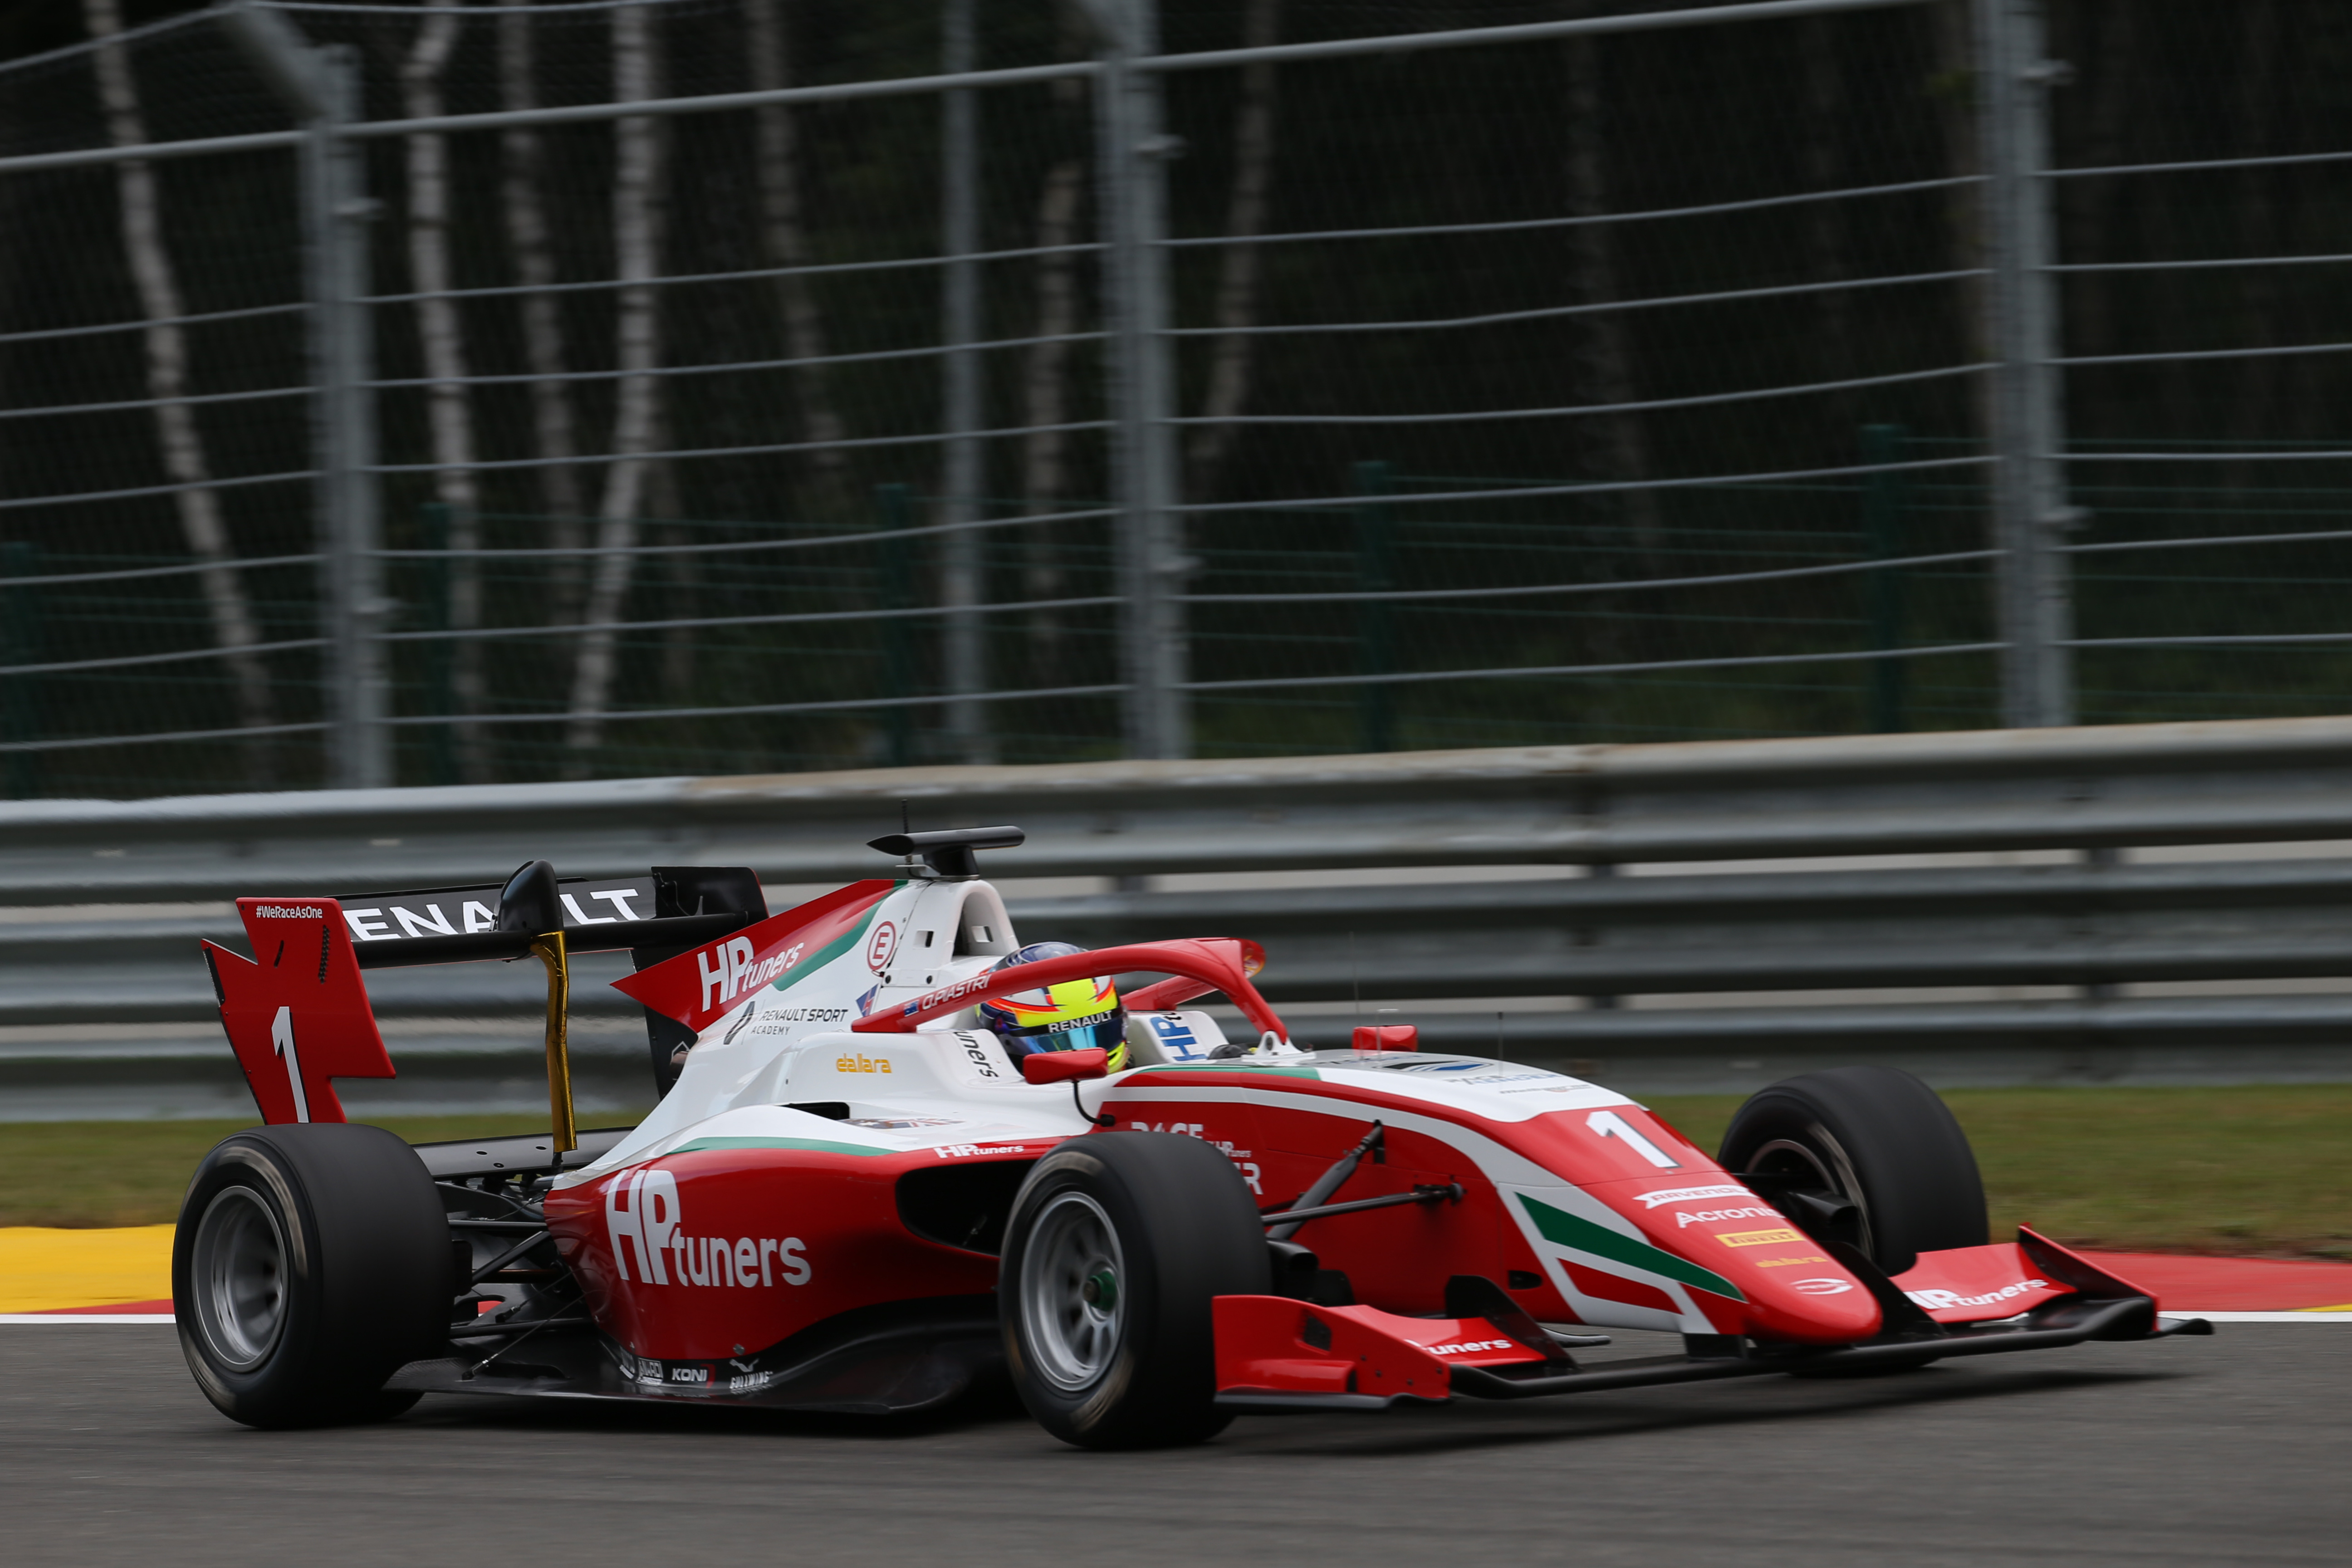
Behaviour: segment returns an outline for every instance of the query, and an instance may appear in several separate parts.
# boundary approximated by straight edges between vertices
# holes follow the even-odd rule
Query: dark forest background
[[[1978,153],[1964,3],[1559,44],[1403,54],[1171,79],[1172,233],[1213,240],[1244,216],[1253,94],[1265,113],[1258,228],[1296,233],[1650,211],[1974,174]],[[1632,225],[1267,246],[1236,307],[1229,247],[1176,252],[1182,413],[1412,415],[1640,403],[1963,366],[1983,356],[1972,278],[1422,331],[1265,336],[1236,357],[1221,326],[1418,320],[1969,270],[1979,265],[1976,197],[1963,186]],[[1979,453],[1980,377],[1950,377],[1600,418],[1187,427],[1184,496],[1216,505],[1328,499],[1321,509],[1204,513],[1189,525],[1197,593],[1638,579],[1980,545],[1984,502],[1976,468],[1642,492],[1412,504],[1414,493],[1801,470]],[[1880,581],[1469,609],[1195,609],[1193,672],[1201,679],[1611,663],[1978,641],[1990,636],[1984,571],[1967,565]],[[1196,749],[1229,752],[1965,727],[1995,721],[1989,658],[1860,666],[1201,697]],[[2352,152],[2352,8],[2321,0],[2053,0],[2051,52],[2074,68],[2053,100],[2058,168]],[[2077,450],[2207,454],[2222,461],[2076,465],[2086,540],[2276,531],[2352,512],[2343,464],[2274,459],[2279,449],[2347,445],[2347,357],[2313,353],[2080,367],[2067,374],[2067,435]],[[2060,259],[2070,265],[2352,255],[2345,162],[2060,181]],[[426,725],[403,734],[404,780],[825,766],[950,756],[936,709],[617,725],[584,757],[551,725],[515,725],[469,758]],[[2062,339],[2071,357],[2352,342],[2345,265],[2315,262],[2064,274]],[[633,636],[619,700],[638,708],[837,700],[942,689],[933,634],[880,626]],[[923,521],[940,484],[933,447],[665,463],[646,508],[658,537],[718,542]],[[2086,563],[2080,595],[2085,637],[2336,631],[2352,554],[2325,544]],[[935,254],[940,208],[937,104],[901,98],[796,113],[806,253],[820,263]],[[106,177],[80,172],[0,182],[0,333],[135,315]],[[805,440],[824,406],[853,439],[936,428],[936,362],[874,361],[810,379],[775,371],[666,382],[664,431],[690,449]],[[194,309],[219,310],[299,297],[281,153],[163,164],[170,242]],[[2081,707],[2090,721],[2339,710],[2352,668],[2310,649],[2086,651]],[[1032,86],[984,96],[982,242],[1013,249],[1091,234],[1090,120],[1083,89]],[[925,603],[938,563],[928,549],[645,570],[631,588],[632,618]],[[664,270],[719,272],[770,264],[750,116],[682,117],[665,131]],[[1497,24],[1652,6],[1231,3],[1164,6],[1168,51]],[[11,738],[231,724],[217,671],[18,682],[5,714]],[[940,58],[937,5],[916,0],[784,0],[795,82],[929,75]],[[0,490],[16,497],[109,488],[153,467],[141,415],[0,424]],[[150,130],[157,137],[231,133],[284,123],[232,54],[201,29],[141,51]],[[11,574],[179,558],[170,508],[146,501],[5,514]],[[663,363],[713,363],[794,353],[790,297],[762,282],[667,291]],[[9,635],[42,659],[202,637],[184,599],[115,593],[17,608]],[[808,286],[829,353],[937,342],[937,276],[912,271],[824,276]],[[13,764],[16,793],[145,793],[160,753],[176,788],[250,777],[251,745],[63,752]],[[546,179],[564,277],[611,276],[611,132],[548,132]],[[986,504],[1004,515],[1086,509],[1108,486],[1099,433],[992,442]],[[995,621],[993,683],[1055,687],[1111,679],[1111,612],[1097,607]],[[1107,531],[1083,521],[991,535],[990,595],[1003,602],[1107,592]],[[0,349],[0,403],[13,408],[136,395],[136,339]],[[84,56],[0,78],[0,153],[41,152],[103,141]],[[1097,362],[1089,347],[989,356],[988,425],[1101,418]],[[453,269],[461,287],[512,283],[496,136],[451,139]],[[986,268],[988,337],[1098,326],[1092,271],[1028,257]],[[734,5],[690,0],[662,14],[663,90],[681,95],[752,86]],[[1115,705],[1084,698],[993,707],[992,750],[1008,761],[1114,753]],[[203,390],[261,389],[300,375],[299,321],[268,318],[197,338]],[[607,21],[591,11],[537,21],[542,101],[602,101],[613,89]],[[286,472],[307,463],[298,405],[205,416],[219,472]],[[582,500],[541,468],[480,477],[488,542],[537,542]],[[373,117],[399,117],[408,16],[308,13],[304,28],[362,50]],[[980,0],[982,67],[1068,58],[1085,47],[1055,6]],[[487,702],[509,714],[561,707],[569,655],[548,638],[499,644]],[[307,549],[306,495],[225,491],[242,554]],[[84,37],[79,0],[0,6],[0,57],[23,60]],[[379,289],[409,288],[401,145],[376,142]],[[470,412],[486,458],[535,450],[526,388],[482,388]],[[474,368],[513,375],[524,353],[510,299],[465,306]],[[520,570],[489,576],[484,626],[562,616],[562,585]],[[500,106],[487,27],[462,45],[437,88],[452,113]],[[305,568],[249,574],[273,631],[298,637],[315,611]],[[612,299],[583,292],[562,308],[574,364],[612,363]],[[435,542],[430,477],[386,479],[392,542]],[[385,460],[431,458],[422,393],[384,392]],[[447,711],[449,668],[413,644],[397,662],[404,713]],[[394,588],[412,628],[445,615],[446,580],[403,563]],[[377,349],[387,379],[422,376],[418,333],[383,306]],[[309,656],[274,662],[283,715],[317,710]],[[578,390],[582,429],[610,428],[611,384]],[[297,783],[317,763],[290,744],[270,764]],[[132,26],[184,7],[130,5]]]

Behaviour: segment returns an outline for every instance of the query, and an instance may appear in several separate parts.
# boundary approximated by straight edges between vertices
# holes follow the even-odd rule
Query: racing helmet
[[[1109,1053],[1108,1068],[1116,1072],[1126,1065],[1125,1013],[1109,975],[1071,980],[982,1003],[976,1010],[981,1026],[996,1034],[1009,1056],[1016,1059],[1038,1052],[1102,1047]],[[1085,952],[1086,949],[1061,941],[1028,944],[1000,961],[992,973],[1039,961]]]

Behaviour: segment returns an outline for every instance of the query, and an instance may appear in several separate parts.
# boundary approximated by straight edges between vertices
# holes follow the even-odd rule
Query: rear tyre
[[[1226,1155],[1189,1136],[1118,1131],[1066,1142],[1036,1163],[1013,1204],[1000,1273],[1001,1321],[1008,1366],[1024,1404],[1046,1430],[1067,1443],[1094,1448],[1136,1448],[1202,1442],[1231,1420],[1215,1407],[1212,1300],[1218,1295],[1265,1293],[1268,1271],[1262,1224],[1249,1190]]]
[[[1761,1089],[1738,1110],[1725,1135],[1717,1161],[1728,1172],[1798,1178],[1792,1184],[1844,1199],[1858,1211],[1860,1249],[1890,1276],[1908,1270],[1920,1252],[1983,1245],[1988,1232],[1982,1182],[1965,1135],[1940,1098],[1918,1078],[1887,1067],[1854,1066],[1801,1075]]]
[[[417,1395],[383,1390],[387,1377],[403,1363],[436,1353],[445,1343],[450,1297],[450,1251],[445,1211],[424,1167],[409,1146],[382,1128],[338,1123],[276,1125],[231,1135],[206,1155],[188,1187],[173,1243],[173,1286],[180,1342],[199,1387],[222,1413],[250,1426],[286,1427],[384,1419],[410,1407]]]

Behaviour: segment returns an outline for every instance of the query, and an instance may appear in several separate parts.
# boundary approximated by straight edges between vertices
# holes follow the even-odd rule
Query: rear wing
[[[254,950],[251,960],[207,941],[203,945],[226,1032],[266,1123],[344,1121],[333,1079],[394,1077],[360,974],[365,969],[538,956],[547,969],[546,1047],[552,1137],[558,1153],[577,1148],[568,1057],[569,956],[579,952],[630,951],[636,968],[646,967],[767,918],[757,874],[746,868],[655,868],[644,878],[562,879],[545,860],[520,867],[505,883],[331,898],[239,899],[237,910]],[[657,1052],[678,1025],[647,1009],[649,1035]]]
[[[766,919],[767,910],[756,873],[746,868],[654,868],[644,878],[562,879],[546,861],[533,861],[518,869],[505,883],[350,895],[336,900],[362,969],[520,958],[529,954],[533,939],[561,931],[567,952],[684,949]]]

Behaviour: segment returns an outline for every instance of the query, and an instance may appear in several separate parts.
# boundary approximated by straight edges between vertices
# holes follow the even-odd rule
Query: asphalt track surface
[[[942,1568],[1035,1563],[1367,1564],[2342,1564],[2352,1557],[2352,1325],[2231,1324],[2212,1337],[1990,1357],[1868,1381],[1752,1380],[1363,1417],[1244,1417],[1210,1446],[1152,1455],[1094,1455],[1064,1447],[997,1403],[906,1424],[433,1396],[395,1423],[294,1435],[249,1432],[219,1418],[194,1391],[168,1326],[0,1327],[0,1557],[14,1565],[478,1563],[519,1552],[550,1565],[796,1562]],[[1668,1349],[1639,1334],[1603,1356]]]

